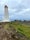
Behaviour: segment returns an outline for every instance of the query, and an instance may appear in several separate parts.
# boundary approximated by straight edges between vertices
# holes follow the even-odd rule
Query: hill
[[[3,30],[5,30],[5,35],[6,35],[6,32],[9,38],[10,35],[12,36],[11,38],[11,40],[13,39],[13,40],[30,40],[30,22],[28,22],[26,21],[25,23],[24,21],[11,21],[11,22],[0,23],[0,28],[4,29],[2,30],[2,33],[3,33]],[[12,33],[10,34],[10,33]],[[21,38],[19,39],[19,38]],[[1,30],[0,31],[1,31]],[[8,33],[7,32],[8,32]],[[9,34],[8,33],[9,33]],[[9,35],[10,34],[10,35]],[[11,34],[12,34],[12,35]],[[13,35],[13,36],[12,35]],[[18,38],[18,39],[17,39]],[[10,40],[10,39],[9,40]]]

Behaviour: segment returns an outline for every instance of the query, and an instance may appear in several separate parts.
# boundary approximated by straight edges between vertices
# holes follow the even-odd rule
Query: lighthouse
[[[5,22],[9,22],[9,18],[8,7],[6,4],[4,7],[4,17],[3,21]]]

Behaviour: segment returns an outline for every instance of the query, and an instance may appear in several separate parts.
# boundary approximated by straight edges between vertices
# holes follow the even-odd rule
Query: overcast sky
[[[19,19],[18,20],[20,19],[21,20],[27,19],[25,20],[30,20],[30,0],[0,0],[0,19],[1,21],[4,16],[4,5],[7,5],[8,6],[9,18],[11,20]]]

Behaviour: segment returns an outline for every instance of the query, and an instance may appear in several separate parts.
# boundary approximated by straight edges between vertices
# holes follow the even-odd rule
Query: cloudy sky
[[[4,5],[7,5],[8,7],[9,16],[9,20],[16,20],[14,19],[22,20],[26,20],[24,19],[29,20],[30,20],[30,0],[0,0],[0,19],[1,21],[4,17]]]

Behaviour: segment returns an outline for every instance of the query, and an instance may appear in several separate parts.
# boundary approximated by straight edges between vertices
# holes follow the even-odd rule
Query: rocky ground
[[[7,30],[2,27],[2,25],[0,25],[0,40],[28,40],[28,38],[23,34],[16,31],[15,28],[11,27],[7,29]]]

